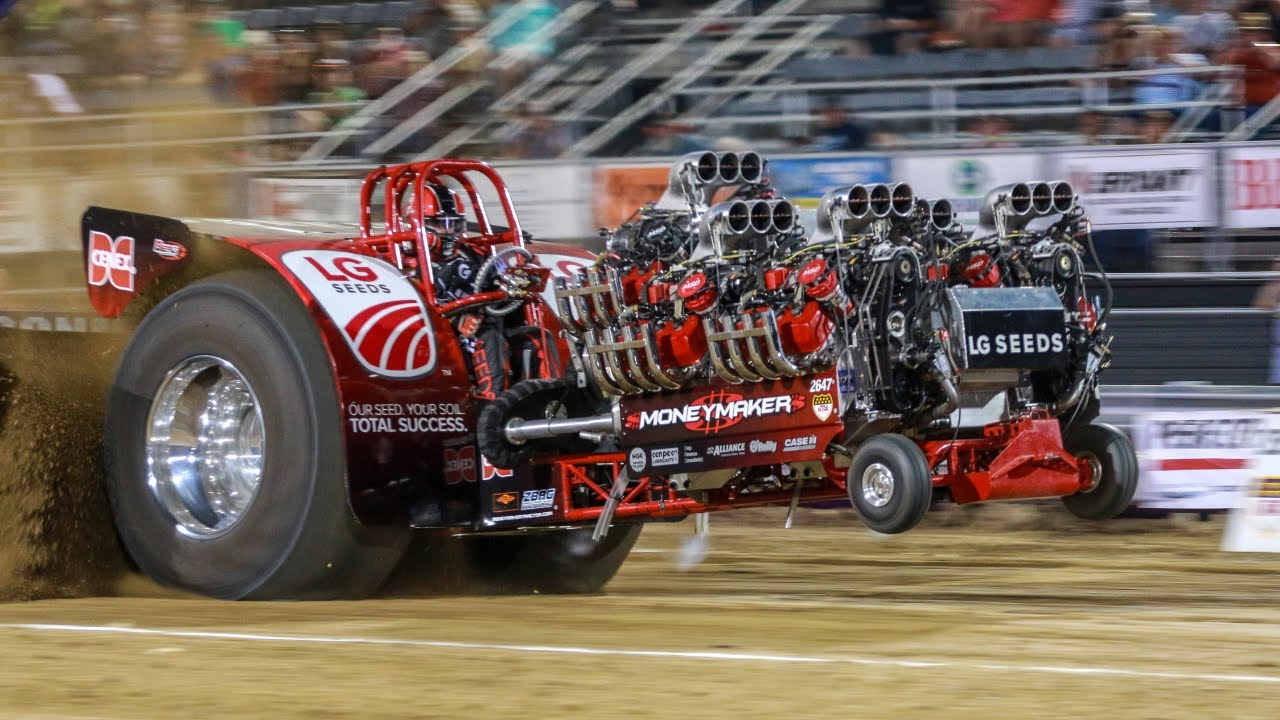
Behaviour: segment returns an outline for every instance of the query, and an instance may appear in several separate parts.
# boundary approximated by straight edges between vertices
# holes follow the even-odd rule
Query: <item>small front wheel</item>
[[[904,436],[895,434],[882,434],[870,438],[857,449],[849,471],[847,489],[852,504],[859,517],[868,528],[880,533],[895,534],[911,529],[921,521],[931,505],[932,497],[932,476],[924,453],[916,444]]]
[[[1139,469],[1135,449],[1127,436],[1115,427],[1104,424],[1091,424],[1072,429],[1064,439],[1064,448],[1089,468],[1090,484],[1074,494],[1063,498],[1066,507],[1076,516],[1085,519],[1100,520],[1115,517],[1125,510],[1131,502],[1137,486]]]

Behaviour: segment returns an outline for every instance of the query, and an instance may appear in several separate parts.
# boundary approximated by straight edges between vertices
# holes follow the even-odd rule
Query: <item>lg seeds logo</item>
[[[134,238],[125,236],[114,239],[106,233],[90,231],[88,255],[88,284],[95,286],[103,286],[108,284],[122,291],[133,292],[135,286],[134,279],[136,272],[134,260]]]
[[[626,420],[627,428],[636,430],[682,424],[690,431],[710,434],[722,431],[750,418],[792,413],[805,406],[806,400],[805,395],[778,395],[769,397],[745,399],[742,395],[721,390],[716,390],[684,406],[631,413]]]
[[[432,371],[436,363],[436,343],[434,332],[421,299],[415,290],[396,268],[379,259],[346,252],[319,250],[286,252],[281,261],[303,284],[341,331],[349,347],[365,369],[379,375],[402,378],[421,376]]]

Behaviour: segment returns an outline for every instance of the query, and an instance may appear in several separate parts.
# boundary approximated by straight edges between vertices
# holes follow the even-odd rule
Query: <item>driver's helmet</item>
[[[441,236],[452,236],[464,231],[466,221],[462,211],[461,204],[455,192],[443,185],[432,183],[427,183],[424,190],[431,196],[422,198],[427,201],[424,205],[434,204],[436,211],[432,213],[424,213],[423,222],[427,230]],[[434,197],[434,203],[429,202]]]

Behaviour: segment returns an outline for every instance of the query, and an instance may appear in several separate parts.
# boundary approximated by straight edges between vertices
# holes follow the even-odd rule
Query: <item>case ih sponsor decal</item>
[[[88,283],[93,286],[109,285],[123,291],[133,292],[135,286],[134,279],[136,272],[134,249],[135,239],[124,235],[116,239],[105,233],[91,230],[88,254]]]
[[[435,336],[421,299],[407,280],[391,265],[378,259],[346,252],[321,250],[302,250],[285,253],[280,260],[299,279],[341,331],[353,354],[368,371],[387,377],[410,378],[425,375],[434,369],[437,357]]]

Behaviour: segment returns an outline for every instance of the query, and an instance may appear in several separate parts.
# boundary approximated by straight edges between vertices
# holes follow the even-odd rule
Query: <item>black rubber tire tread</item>
[[[618,571],[635,544],[643,527],[640,523],[613,524],[606,536],[598,542],[592,540],[593,527],[526,532],[521,534],[465,537],[465,554],[470,562],[471,584],[473,589],[486,593],[522,594],[532,592],[551,594],[588,594],[600,592]]]
[[[358,524],[348,504],[341,418],[331,363],[314,321],[295,293],[274,272],[248,269],[213,276],[181,289],[159,303],[140,324],[123,356],[108,395],[105,433],[107,490],[120,538],[141,571],[164,585],[223,599],[324,599],[364,597],[377,589],[399,560],[411,536],[408,527],[368,528]],[[197,539],[176,530],[174,522],[146,486],[145,432],[152,400],[167,372],[184,359],[203,354],[219,356],[234,364],[259,395],[267,440],[262,485],[237,524],[219,536]]]
[[[531,379],[518,382],[482,409],[477,420],[477,445],[481,453],[498,468],[514,468],[527,462],[536,454],[589,452],[595,449],[595,445],[576,436],[570,436],[534,441],[516,445],[507,440],[504,430],[507,422],[515,416],[527,420],[542,419],[540,413],[550,401],[562,401],[571,417],[593,413],[590,401],[571,378]]]
[[[1135,449],[1129,438],[1119,429],[1107,424],[1097,423],[1073,428],[1064,439],[1064,448],[1073,455],[1091,453],[1100,460],[1102,476],[1093,490],[1064,497],[1063,502],[1074,515],[1083,519],[1098,520],[1108,519],[1118,516],[1130,505],[1138,483],[1139,467]]]
[[[886,433],[873,436],[857,447],[849,470],[847,491],[855,511],[868,529],[885,534],[897,534],[912,529],[923,519],[932,502],[932,477],[925,455],[916,443],[901,435]],[[875,507],[866,502],[861,493],[861,478],[867,467],[878,462],[885,465],[894,476],[894,491],[885,507]]]

